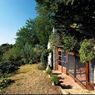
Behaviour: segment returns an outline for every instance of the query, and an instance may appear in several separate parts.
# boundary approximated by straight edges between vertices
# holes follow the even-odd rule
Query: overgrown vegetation
[[[47,48],[48,41],[50,42],[51,46],[51,48],[58,45],[63,44],[64,49],[70,51],[76,51],[80,53],[80,58],[83,63],[87,61],[92,60],[95,56],[94,49],[94,40],[92,46],[92,40],[84,40],[86,37],[86,39],[95,38],[95,28],[95,24],[94,26],[95,20],[95,4],[94,0],[79,0],[81,1],[73,0],[36,0],[37,7],[36,8],[38,15],[34,20],[30,19],[27,20],[25,25],[19,29],[16,35],[16,43],[13,45],[8,44],[4,44],[0,46],[0,75],[2,75],[14,72],[16,70],[23,64],[28,64],[39,63],[41,60],[41,64],[39,65],[39,69],[45,69],[47,65],[47,61],[48,53],[50,52]],[[51,33],[51,32],[54,26],[55,28],[61,26],[63,27],[63,30],[57,32],[60,32],[57,34]],[[80,42],[82,43],[80,46]]]
[[[48,55],[51,51],[51,49],[46,49],[42,52],[41,57],[41,62],[46,68],[48,61]]]
[[[0,89],[4,89],[5,88],[9,85],[15,81],[12,80],[7,78],[3,78],[1,79],[0,80]]]

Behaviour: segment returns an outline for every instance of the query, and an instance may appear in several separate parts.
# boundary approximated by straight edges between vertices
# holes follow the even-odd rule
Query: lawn
[[[52,86],[51,81],[47,74],[44,72],[42,71],[44,70],[38,70],[38,64],[34,64],[30,65],[27,65],[21,66],[19,70],[17,71],[15,75],[11,76],[10,78],[16,82],[10,85],[10,86],[5,89],[3,93],[6,94],[61,94],[60,89],[56,86]]]

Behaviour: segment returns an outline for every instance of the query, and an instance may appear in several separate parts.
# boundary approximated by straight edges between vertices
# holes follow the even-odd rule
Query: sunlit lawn
[[[17,73],[10,78],[13,80],[15,80],[15,83],[14,83],[7,88],[6,88],[4,93],[13,94],[38,94],[36,93],[41,94],[59,94],[61,93],[58,87],[53,86],[51,85],[51,81],[47,74],[41,70],[38,70],[38,64],[35,64],[31,65],[25,65],[20,67],[20,69],[16,72]]]

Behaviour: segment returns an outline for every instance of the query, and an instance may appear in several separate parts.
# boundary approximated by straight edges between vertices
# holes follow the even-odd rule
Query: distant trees
[[[20,48],[16,46],[14,46],[11,48],[3,54],[3,60],[6,61],[17,61],[21,59],[21,55]]]
[[[2,61],[3,55],[3,54],[9,50],[9,49],[13,47],[14,46],[7,43],[4,44],[3,43],[0,47],[0,61]]]

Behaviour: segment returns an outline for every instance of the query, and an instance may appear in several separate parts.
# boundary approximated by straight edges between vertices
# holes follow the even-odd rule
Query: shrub
[[[55,83],[53,84],[58,84],[59,83],[59,79],[58,79],[57,75],[52,75],[51,77],[51,81]]]
[[[48,66],[47,65],[46,72],[47,74],[51,74],[52,72],[51,68]]]
[[[83,64],[84,63],[88,61],[90,61],[95,58],[95,48],[94,50],[95,46],[95,41],[92,39],[89,40],[85,39],[82,43],[79,51],[80,55],[80,60]]]
[[[29,64],[36,63],[40,61],[41,52],[42,52],[40,48],[41,47],[34,47],[31,45],[29,44],[27,42],[21,51],[21,54],[22,60],[25,64]]]
[[[45,68],[47,66],[48,56],[49,52],[51,52],[51,50],[49,49],[47,49],[43,51],[41,55],[41,63],[45,65]]]
[[[19,62],[14,62],[8,61],[10,62],[5,62],[0,64],[0,73],[2,74],[6,74],[11,73],[18,69],[19,65],[20,67]]]
[[[15,47],[14,45],[14,47],[10,49],[6,52],[3,54],[3,60],[6,61],[12,61],[21,60],[21,49],[19,47]]]
[[[12,80],[7,78],[4,78],[0,79],[0,89],[6,88],[6,87],[15,81]]]

